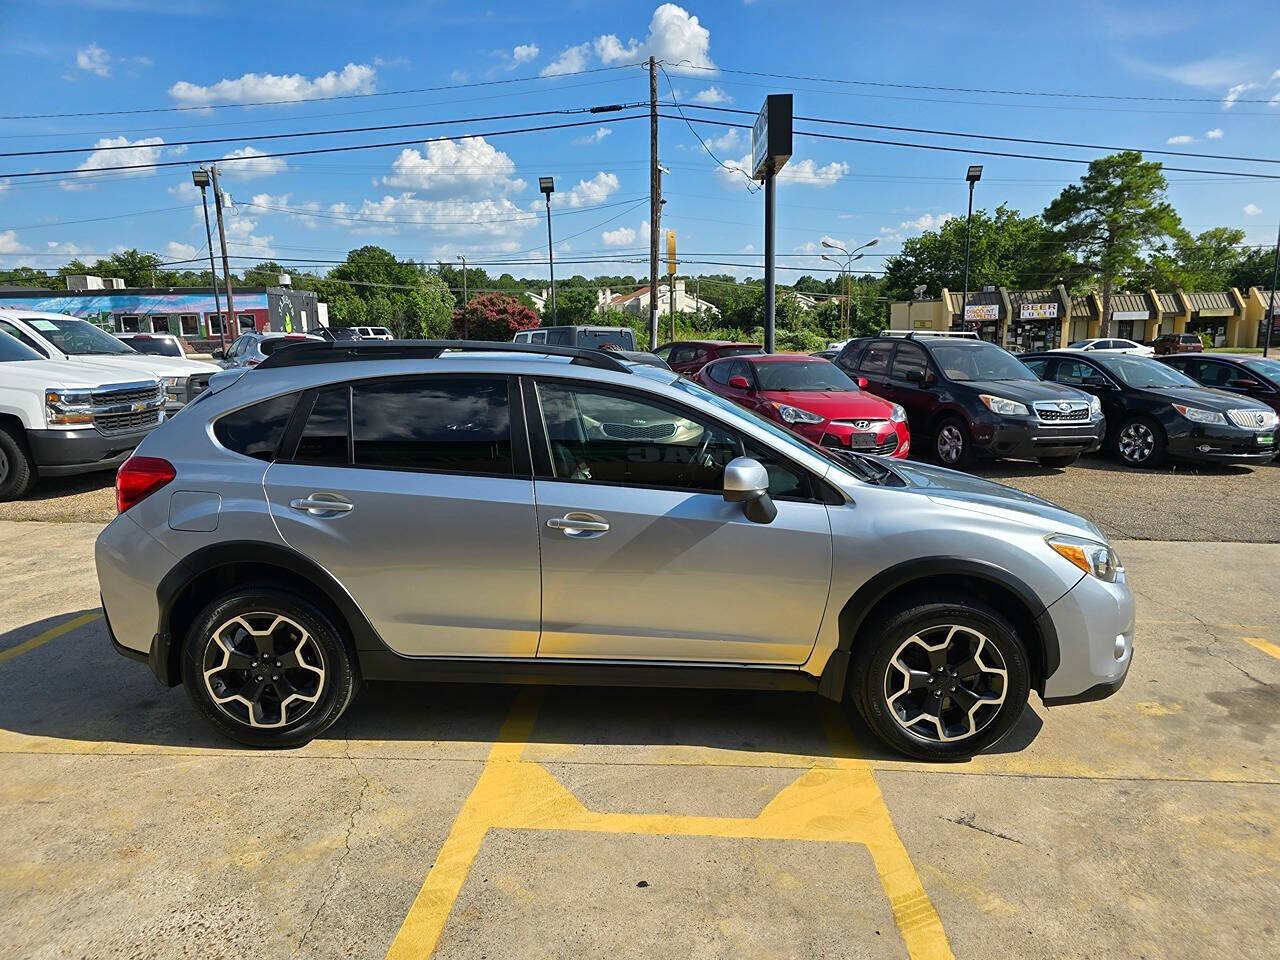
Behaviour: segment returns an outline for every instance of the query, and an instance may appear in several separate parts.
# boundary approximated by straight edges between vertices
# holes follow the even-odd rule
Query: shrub
[[[473,340],[511,341],[515,333],[539,327],[538,317],[533,309],[523,304],[516,297],[499,293],[485,293],[472,297],[466,307],[456,309],[453,314],[453,336]]]

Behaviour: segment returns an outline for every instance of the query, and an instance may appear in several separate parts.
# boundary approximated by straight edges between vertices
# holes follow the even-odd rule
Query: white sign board
[[[1148,310],[1140,310],[1136,311],[1113,311],[1112,316],[1114,320],[1144,320],[1149,318],[1150,314]]]
[[[967,305],[964,309],[964,320],[990,321],[999,319],[999,304],[977,304],[975,305]]]
[[[1025,303],[1020,306],[1020,319],[1055,319],[1058,315],[1058,302],[1050,303]]]

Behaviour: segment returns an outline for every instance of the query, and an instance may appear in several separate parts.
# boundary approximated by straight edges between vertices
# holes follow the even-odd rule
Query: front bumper
[[[73,430],[31,430],[26,432],[26,438],[40,474],[44,476],[62,476],[114,469],[126,460],[132,452],[154,427],[106,437],[95,429]]]
[[[1031,460],[1043,457],[1053,457],[1092,452],[1101,446],[1105,425],[1103,420],[1070,424],[1058,424],[1044,423],[1033,417],[1010,417],[990,416],[979,419],[973,423],[971,432],[975,454],[981,456]]]
[[[910,448],[910,437],[907,424],[885,421],[883,426],[875,430],[862,430],[852,423],[827,420],[819,424],[782,424],[789,429],[820,445],[838,449],[885,456],[900,459],[908,455]]]
[[[1076,585],[1040,615],[1050,619],[1059,641],[1059,666],[1045,682],[1041,700],[1048,706],[1100,699],[1118,690],[1125,680],[1132,659],[1135,624],[1135,610],[1132,595],[1126,582],[1107,583],[1086,574]]]
[[[1167,453],[1171,458],[1224,463],[1265,463],[1275,457],[1280,439],[1280,430],[1260,431],[1245,430],[1232,426],[1193,424],[1188,423],[1186,429],[1168,434]]]

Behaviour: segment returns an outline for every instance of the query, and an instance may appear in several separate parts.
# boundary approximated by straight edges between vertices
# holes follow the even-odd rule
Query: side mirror
[[[1249,378],[1239,378],[1229,381],[1228,386],[1238,389],[1252,389],[1260,386],[1259,381]]]
[[[218,348],[213,350],[211,355],[213,359],[220,360],[225,358],[225,350],[221,348]]]
[[[856,380],[858,387],[864,390],[869,388],[869,382],[867,378],[862,376],[858,376]]]
[[[743,503],[745,516],[753,522],[768,524],[776,518],[777,509],[768,494],[769,477],[765,467],[756,460],[746,457],[739,457],[729,462],[725,469],[723,480],[723,496],[725,501]]]
[[[927,380],[924,371],[918,370],[908,370],[905,375],[906,380],[913,383],[922,384]]]
[[[739,375],[734,375],[728,379],[728,386],[734,389],[743,390],[750,390],[750,385],[748,380],[745,376]]]

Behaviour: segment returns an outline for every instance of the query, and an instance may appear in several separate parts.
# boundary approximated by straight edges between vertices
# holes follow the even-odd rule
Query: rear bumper
[[[125,656],[151,664],[156,669],[155,657],[168,653],[156,641],[160,609],[155,586],[179,561],[126,513],[115,518],[99,535],[95,544],[95,561],[104,612],[114,648]]]
[[[44,476],[62,476],[117,468],[154,428],[108,437],[95,430],[27,430],[26,438],[39,472]]]
[[[975,422],[972,429],[974,452],[980,456],[1019,459],[1034,459],[1092,452],[1101,446],[1104,430],[1104,421],[1067,425],[1046,424],[1030,418],[992,417]]]

